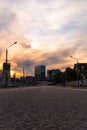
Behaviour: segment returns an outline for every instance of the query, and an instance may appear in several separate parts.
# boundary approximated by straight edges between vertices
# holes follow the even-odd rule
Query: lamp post
[[[77,76],[78,88],[79,86],[79,64],[78,59],[72,56],[69,56],[72,58],[76,60],[77,62]]]
[[[5,77],[6,75],[5,79],[6,77],[5,81],[6,88],[8,85],[8,48],[9,48],[15,44],[17,44],[17,42],[14,42],[14,43],[7,47],[6,52],[6,63],[5,61],[6,67],[6,74]]]
[[[26,84],[26,80],[25,77],[27,76],[25,72],[25,66],[23,66],[23,84],[25,85]],[[27,64],[26,67],[30,65],[31,64]]]
[[[14,42],[14,43],[7,47],[6,52],[6,64],[8,61],[8,48],[9,48],[15,44],[17,44],[17,42]]]
[[[25,65],[27,66],[23,66],[23,77],[24,79],[26,75],[25,71],[25,67],[30,66],[30,64]]]

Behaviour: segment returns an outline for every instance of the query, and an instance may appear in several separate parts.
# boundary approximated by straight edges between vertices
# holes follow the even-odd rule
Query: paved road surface
[[[48,85],[48,81],[40,81],[38,84],[38,86],[47,86]]]
[[[24,88],[12,89],[0,89],[0,130],[87,130],[87,91],[82,90],[68,89],[61,88],[49,86],[49,87],[44,86],[40,87],[41,86],[37,87]]]

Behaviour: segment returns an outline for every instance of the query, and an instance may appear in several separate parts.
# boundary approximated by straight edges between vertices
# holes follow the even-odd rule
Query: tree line
[[[83,80],[84,77],[86,80],[87,76],[87,70],[79,70],[73,69],[69,67],[68,66],[64,72],[63,73],[60,69],[59,71],[60,72],[58,72],[54,75],[53,80],[54,84],[60,84],[64,85],[68,82],[74,81],[78,80],[79,77],[79,80]]]

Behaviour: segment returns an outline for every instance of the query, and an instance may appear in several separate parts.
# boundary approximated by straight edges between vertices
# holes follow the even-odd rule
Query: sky
[[[18,74],[22,74],[23,68],[24,67],[25,68],[25,72],[29,75],[34,74],[34,66],[39,65],[46,65],[47,70],[48,69],[64,69],[69,66],[72,67],[77,61],[75,58],[77,58],[79,62],[86,62],[87,64],[87,0],[0,0],[0,66],[2,70],[2,65],[5,60],[6,54],[6,50],[8,47],[8,60],[11,64],[11,69],[17,73]],[[12,43],[16,42],[18,43],[13,46],[9,47],[9,45],[14,44]],[[74,58],[70,58],[71,54]]]

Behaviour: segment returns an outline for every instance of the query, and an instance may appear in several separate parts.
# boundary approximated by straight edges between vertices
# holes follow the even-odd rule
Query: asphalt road
[[[8,89],[0,89],[0,130],[87,130],[87,90],[79,89],[74,89],[68,88],[68,89],[56,87],[49,86],[45,86],[39,87],[41,86],[37,87]]]

